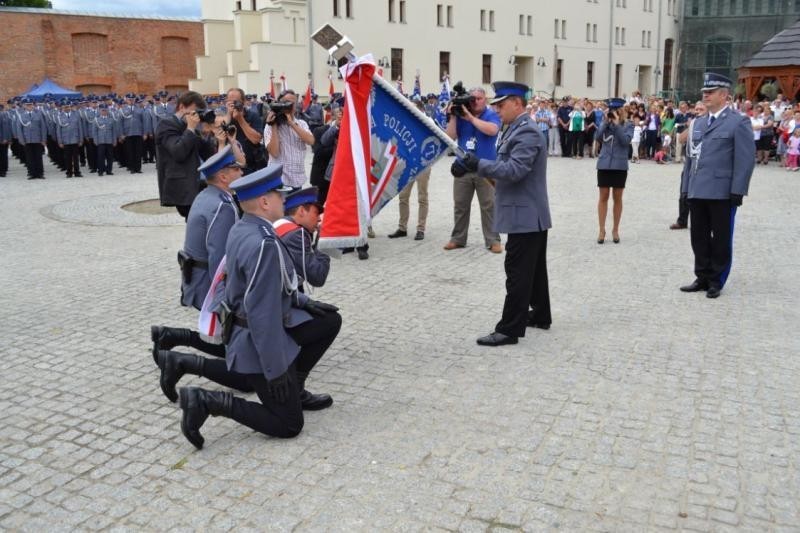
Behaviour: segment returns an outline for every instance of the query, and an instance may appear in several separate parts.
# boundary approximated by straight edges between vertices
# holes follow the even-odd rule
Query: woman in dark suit
[[[598,244],[604,244],[606,234],[605,225],[607,215],[609,195],[613,189],[613,222],[612,235],[614,243],[620,243],[619,227],[622,211],[622,197],[627,178],[628,164],[628,156],[634,129],[632,122],[627,119],[627,113],[623,107],[625,100],[615,98],[607,100],[608,109],[605,119],[597,131],[595,139],[600,142],[601,148],[597,164],[597,182],[599,190],[598,210],[599,232],[597,240]]]

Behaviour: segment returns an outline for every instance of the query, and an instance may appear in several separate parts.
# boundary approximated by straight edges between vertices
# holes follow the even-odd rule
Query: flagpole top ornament
[[[351,40],[339,32],[329,24],[325,24],[311,35],[312,40],[327,50],[329,55],[338,61],[352,55],[352,51],[354,46]]]

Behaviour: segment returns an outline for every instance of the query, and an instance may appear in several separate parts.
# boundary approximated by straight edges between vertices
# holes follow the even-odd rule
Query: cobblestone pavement
[[[179,433],[180,410],[160,393],[148,337],[150,324],[195,326],[196,314],[179,306],[176,256],[184,231],[178,215],[137,215],[117,207],[157,196],[154,171],[149,164],[144,175],[66,180],[49,167],[47,181],[26,181],[19,165],[0,184],[0,265],[4,278],[0,292],[0,347],[3,382],[0,394],[0,529],[38,531],[107,529],[134,530],[485,530],[648,531],[675,529],[706,531],[797,531],[800,520],[800,342],[798,338],[798,175],[760,166],[737,220],[734,268],[728,285],[716,302],[677,289],[693,279],[688,232],[667,230],[677,211],[678,166],[641,163],[630,171],[620,244],[596,245],[594,161],[550,159],[549,179],[554,228],[550,233],[549,264],[554,321],[551,331],[532,330],[518,345],[494,349],[476,346],[475,338],[492,330],[503,301],[503,256],[489,254],[481,245],[477,206],[473,211],[470,241],[464,250],[442,251],[453,223],[449,158],[437,164],[431,184],[431,211],[425,241],[385,238],[396,226],[396,202],[378,216],[368,262],[347,254],[334,263],[328,285],[314,295],[342,307],[343,332],[308,381],[312,390],[332,393],[336,401],[332,409],[307,414],[305,431],[294,441],[271,440],[221,417],[205,424],[206,448],[197,452]],[[182,382],[207,385],[199,377]]]

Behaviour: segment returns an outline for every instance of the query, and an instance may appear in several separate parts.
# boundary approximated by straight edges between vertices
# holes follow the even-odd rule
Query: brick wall
[[[32,85],[48,77],[60,85],[85,92],[152,93],[163,88],[174,90],[188,88],[188,80],[196,77],[195,56],[204,54],[202,22],[81,16],[58,14],[20,13],[0,11],[0,26],[4,37],[0,57],[0,101],[24,92]]]

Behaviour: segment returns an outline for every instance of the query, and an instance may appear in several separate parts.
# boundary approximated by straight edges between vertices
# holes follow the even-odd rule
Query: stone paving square
[[[620,244],[597,245],[595,161],[550,158],[548,175],[554,226],[549,235],[549,273],[554,322],[550,331],[532,330],[516,345],[493,349],[476,346],[475,338],[493,330],[504,296],[503,256],[488,253],[481,244],[478,205],[474,203],[468,248],[444,252],[453,221],[450,158],[437,163],[431,181],[431,212],[424,241],[385,238],[397,227],[397,204],[393,201],[375,220],[369,260],[360,262],[352,253],[334,261],[328,283],[313,297],[339,305],[345,322],[340,336],[309,379],[309,389],[333,394],[333,408],[307,414],[303,434],[289,441],[266,438],[224,418],[210,418],[203,429],[207,446],[198,452],[180,435],[180,409],[163,398],[150,354],[149,325],[196,326],[196,313],[178,306],[179,274],[174,255],[183,243],[183,221],[175,214],[139,214],[119,209],[121,205],[157,197],[154,167],[147,164],[144,175],[65,179],[48,165],[46,181],[27,181],[18,161],[0,182],[0,348],[3,383],[0,389],[0,529],[7,531],[169,530],[246,531],[800,531],[800,383],[798,211],[799,175],[774,167],[758,167],[736,223],[733,272],[719,300],[677,291],[693,278],[688,231],[668,231],[677,214],[678,165],[632,165],[626,192]],[[208,384],[203,378],[183,379],[182,384]],[[416,224],[414,193],[410,228]]]

